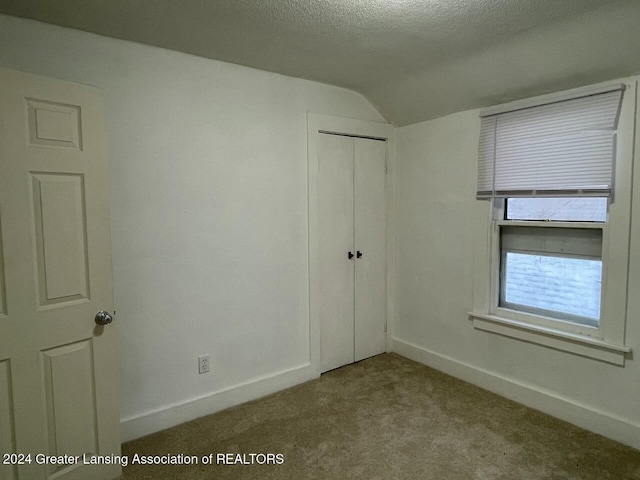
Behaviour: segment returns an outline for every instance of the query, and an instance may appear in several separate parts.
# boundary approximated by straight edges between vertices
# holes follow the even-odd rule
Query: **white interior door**
[[[354,165],[355,245],[357,256],[355,264],[355,362],[386,351],[386,249],[385,206],[385,180],[386,142],[371,139],[355,138]]]
[[[319,274],[319,292],[321,373],[386,351],[386,254],[385,219],[385,179],[386,145],[384,141],[326,134],[319,134],[318,142]]]
[[[83,464],[83,456],[120,454],[120,447],[114,326],[98,326],[94,321],[96,312],[113,308],[108,187],[108,178],[101,97],[97,89],[0,68],[0,451],[31,455],[31,462],[16,466],[0,465],[0,479],[113,479],[121,476],[119,465],[88,466]],[[36,463],[34,455],[38,454],[80,456],[77,462],[60,465]]]
[[[318,145],[318,213],[320,241],[319,256],[319,278],[321,371],[324,372],[354,362],[354,257],[350,259],[349,252],[355,255],[353,231],[354,225],[353,190],[354,172],[353,168],[354,148],[353,139],[348,137],[324,134],[319,134]]]

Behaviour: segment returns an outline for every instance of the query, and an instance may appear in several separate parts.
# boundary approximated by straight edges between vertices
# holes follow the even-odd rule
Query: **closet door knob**
[[[354,256],[354,255],[350,250],[348,253],[348,259],[352,259]]]
[[[361,258],[363,255],[363,253],[359,251],[357,251],[357,258]]]

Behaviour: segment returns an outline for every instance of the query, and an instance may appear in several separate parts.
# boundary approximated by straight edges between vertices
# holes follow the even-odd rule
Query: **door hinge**
[[[385,162],[385,165],[384,170],[385,174],[388,174],[388,166]]]
[[[384,327],[384,331],[386,334],[387,330],[387,324],[385,321]]]

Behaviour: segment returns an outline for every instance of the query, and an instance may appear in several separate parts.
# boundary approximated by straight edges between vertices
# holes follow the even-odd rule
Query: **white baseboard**
[[[392,351],[413,360],[502,396],[580,427],[612,439],[640,450],[640,424],[618,416],[581,403],[553,392],[486,370],[474,366],[396,338],[394,337]]]
[[[202,396],[191,398],[181,402],[164,406],[135,415],[123,418],[120,421],[122,442],[133,440],[155,432],[181,424],[276,392],[310,380],[318,376],[309,363],[300,366],[278,372]]]

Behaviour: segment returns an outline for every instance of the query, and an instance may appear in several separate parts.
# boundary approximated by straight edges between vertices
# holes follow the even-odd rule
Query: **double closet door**
[[[319,248],[320,338],[321,370],[323,372],[379,354],[386,351],[386,246],[385,223],[385,183],[386,141],[328,134],[318,134],[318,162]]]

